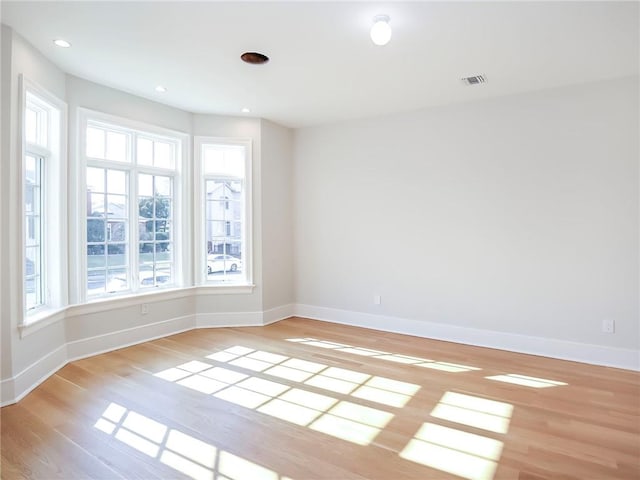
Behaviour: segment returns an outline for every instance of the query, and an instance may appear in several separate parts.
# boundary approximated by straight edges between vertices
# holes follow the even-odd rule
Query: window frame
[[[252,142],[251,138],[237,138],[206,136],[194,136],[194,233],[194,271],[196,286],[222,290],[228,293],[251,293],[254,286],[253,279],[253,238],[252,167],[253,161]],[[244,147],[244,163],[242,222],[242,236],[241,234],[243,276],[236,281],[227,279],[219,281],[209,280],[206,270],[208,252],[206,246],[206,193],[205,184],[207,180],[223,178],[218,175],[205,174],[203,166],[203,149],[206,145],[239,146]]]
[[[45,318],[68,304],[68,254],[66,248],[59,249],[61,245],[67,245],[67,142],[67,104],[45,89],[21,74],[19,78],[20,104],[19,113],[19,138],[20,179],[19,196],[21,217],[19,221],[20,229],[20,288],[19,327],[29,326]],[[40,281],[42,302],[30,310],[26,308],[26,214],[26,156],[34,156],[41,164],[40,179],[41,183],[40,200],[41,206],[40,213],[41,263]],[[36,109],[46,114],[46,120],[38,116],[39,128],[46,124],[46,130],[37,143],[27,142],[26,111],[29,105],[34,105]]]
[[[183,288],[190,285],[190,265],[186,232],[190,223],[188,209],[188,203],[185,192],[189,191],[189,170],[188,160],[190,153],[189,134],[160,127],[150,124],[78,107],[77,156],[77,208],[75,217],[78,247],[82,254],[76,258],[74,266],[77,297],[76,302],[85,304],[129,296],[137,296],[156,293],[160,291]],[[87,200],[86,196],[87,180],[87,171],[89,167],[118,170],[126,172],[126,192],[128,204],[126,226],[126,239],[127,251],[126,266],[129,286],[126,290],[90,295],[87,285],[88,272],[87,249]],[[171,219],[173,231],[172,241],[173,246],[171,267],[173,281],[170,285],[141,286],[139,279],[140,258],[139,253],[139,245],[144,242],[139,240],[139,204],[138,180],[140,173],[156,176],[167,176],[172,178],[172,214]],[[86,133],[88,126],[101,126],[127,135],[127,161],[103,159],[88,156],[86,150]],[[135,160],[136,138],[166,141],[174,145],[175,151],[175,164],[173,169],[140,164]],[[105,284],[109,281],[105,275]]]

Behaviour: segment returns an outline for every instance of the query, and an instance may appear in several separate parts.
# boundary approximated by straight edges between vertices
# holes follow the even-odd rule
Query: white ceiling
[[[1,21],[12,27],[67,73],[193,112],[239,115],[242,107],[251,108],[251,116],[264,117],[293,128],[540,89],[639,74],[639,4],[635,2],[343,2],[92,2],[1,2]],[[390,16],[394,34],[388,46],[374,47],[368,35],[373,16],[382,13]],[[245,51],[260,51],[272,59],[267,65],[255,66],[242,63],[238,57]],[[476,88],[463,85],[460,77],[484,73],[489,82]],[[52,44],[54,37],[70,40],[72,48],[62,49]],[[162,83],[169,91],[158,95],[153,88]]]

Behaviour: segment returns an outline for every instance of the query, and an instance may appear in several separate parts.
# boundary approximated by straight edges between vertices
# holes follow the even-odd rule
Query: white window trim
[[[174,284],[154,289],[139,289],[133,292],[129,290],[123,292],[88,298],[86,285],[87,265],[86,254],[73,256],[71,268],[75,275],[76,303],[86,304],[124,297],[136,297],[163,290],[172,290],[191,286],[191,260],[187,233],[190,226],[189,202],[186,194],[190,186],[190,172],[188,167],[190,155],[190,134],[172,130],[157,126],[84,108],[78,108],[78,123],[76,147],[76,183],[75,187],[76,197],[74,219],[78,251],[84,252],[86,247],[86,169],[89,165],[120,169],[131,168],[131,163],[106,160],[95,162],[86,158],[86,127],[89,122],[102,123],[114,130],[131,131],[167,138],[172,141],[177,141],[177,150],[175,171],[171,171],[175,179],[173,188],[174,216],[172,220],[174,227]],[[135,167],[138,173],[167,174],[169,170],[146,166]],[[129,190],[129,221],[133,220],[134,204],[133,199],[137,198],[137,187]],[[136,282],[138,272],[131,270],[132,282]],[[129,255],[137,255],[133,245],[129,245]],[[129,179],[130,185],[137,185],[136,179]],[[130,240],[134,234],[130,232]]]
[[[20,140],[17,154],[20,161],[20,180],[19,193],[21,217],[19,222],[20,228],[20,282],[19,290],[20,305],[19,326],[24,327],[40,322],[64,308],[68,303],[68,250],[59,246],[68,246],[67,199],[68,186],[67,181],[67,140],[68,136],[67,123],[67,104],[41,86],[21,74],[19,78],[20,106],[18,115]],[[26,293],[24,287],[25,249],[25,200],[24,196],[25,172],[25,157],[27,153],[34,153],[46,157],[43,178],[44,189],[43,206],[43,227],[42,236],[48,238],[44,248],[45,265],[42,273],[43,305],[26,313],[24,306]],[[47,133],[47,148],[31,146],[27,148],[26,135],[24,124],[24,116],[27,103],[27,92],[52,107],[49,113],[56,109],[57,119],[49,115]]]
[[[240,289],[237,293],[251,293],[254,287],[253,278],[253,222],[252,209],[253,205],[252,198],[252,167],[253,161],[252,140],[248,138],[239,138],[200,136],[194,136],[194,159],[193,163],[194,171],[194,195],[193,199],[194,205],[194,242],[193,246],[194,256],[194,267],[195,283],[199,288],[216,289],[232,292],[234,287],[249,287]],[[238,282],[229,281],[221,282],[208,281],[205,268],[199,268],[195,266],[206,265],[207,260],[205,219],[204,190],[205,177],[202,164],[202,146],[208,144],[245,146],[245,167],[244,190],[245,199],[244,203],[243,238],[244,257],[242,261],[245,272],[244,278]]]

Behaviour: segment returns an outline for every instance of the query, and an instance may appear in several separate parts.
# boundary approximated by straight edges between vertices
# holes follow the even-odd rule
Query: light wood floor
[[[292,318],[267,327],[196,330],[70,363],[17,404],[1,409],[1,470],[3,479],[26,478],[47,479],[96,478],[111,479],[204,478],[220,480],[389,479],[640,479],[640,375],[632,372]]]

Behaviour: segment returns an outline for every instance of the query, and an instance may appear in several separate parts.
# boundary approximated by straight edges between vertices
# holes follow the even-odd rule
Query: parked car
[[[223,272],[227,271],[234,272],[242,268],[242,264],[240,259],[236,257],[229,255],[216,254],[212,254],[207,257],[207,269],[208,273]]]
[[[106,291],[110,293],[129,289],[128,288],[126,276],[119,276],[117,277],[112,277],[109,281],[107,285]],[[150,286],[154,286],[154,277],[152,271],[139,272],[139,282],[142,287]],[[170,281],[171,277],[169,273],[160,272],[156,272],[156,284],[158,285],[166,283]]]

